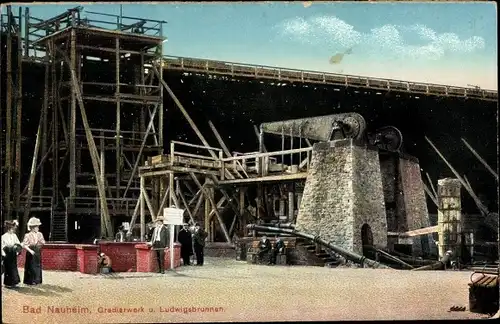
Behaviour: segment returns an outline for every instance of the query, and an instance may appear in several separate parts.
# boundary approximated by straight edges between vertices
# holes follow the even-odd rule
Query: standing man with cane
[[[168,244],[168,231],[164,224],[164,216],[158,216],[155,222],[156,223],[151,240],[148,244],[152,247],[155,252],[157,258],[158,266],[158,272],[164,274],[164,263],[165,249]]]

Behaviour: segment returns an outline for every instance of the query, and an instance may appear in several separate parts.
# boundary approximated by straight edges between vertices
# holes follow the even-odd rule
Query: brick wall
[[[151,248],[145,244],[136,244],[135,247],[137,255],[136,257],[137,263],[136,272],[158,272],[158,264],[155,252]],[[174,267],[179,267],[181,263],[180,252],[180,244],[175,243],[174,248]],[[169,248],[165,248],[164,267],[166,269],[170,269],[170,253]]]
[[[77,271],[77,253],[74,244],[45,244],[42,249],[41,253],[42,257],[42,268],[45,270],[52,270]],[[23,249],[21,253],[18,257],[18,267],[23,268],[25,264],[25,260],[26,250]]]
[[[373,237],[373,243],[385,247],[387,243],[387,223],[385,211],[384,196],[378,151],[356,146],[351,139],[326,143],[316,143],[313,148],[313,153],[309,173],[307,178],[296,224],[297,230],[320,236],[325,240],[345,249],[362,254],[361,233],[361,227],[366,223],[370,226]]]
[[[136,242],[125,242],[121,243],[117,242],[100,242],[100,251],[110,257],[112,263],[112,267],[115,272],[136,272],[136,250],[135,248]]]
[[[45,244],[42,249],[42,269],[47,270],[78,271],[89,274],[93,274],[97,273],[98,245],[53,244]],[[101,251],[109,256],[112,261],[112,267],[116,272],[137,271],[137,265],[142,265],[142,268],[154,269],[150,271],[156,271],[157,266],[156,261],[151,262],[156,259],[147,257],[137,258],[139,254],[136,250],[137,243],[126,243],[100,242]],[[180,266],[180,245],[176,243],[174,255],[175,268]],[[24,248],[18,258],[18,267],[24,268],[26,251]],[[165,256],[165,265],[166,269],[170,268],[170,257],[167,249]],[[151,251],[148,247],[145,256]]]

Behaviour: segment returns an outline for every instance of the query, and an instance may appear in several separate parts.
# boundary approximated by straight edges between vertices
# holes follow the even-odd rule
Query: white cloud
[[[381,50],[385,52],[390,52],[393,56],[412,58],[439,59],[447,53],[470,53],[485,48],[485,40],[477,35],[463,40],[455,33],[438,33],[430,28],[423,25],[401,26],[388,24],[376,27],[365,33],[357,31],[353,26],[334,16],[321,16],[308,19],[298,17],[280,23],[277,27],[282,35],[292,40],[310,44],[320,44],[346,48],[357,45],[365,47],[369,52],[381,54]]]

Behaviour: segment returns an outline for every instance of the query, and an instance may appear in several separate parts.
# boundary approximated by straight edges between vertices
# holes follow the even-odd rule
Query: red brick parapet
[[[136,244],[135,247],[137,255],[136,259],[137,261],[137,272],[158,272],[158,265],[154,251],[150,245],[144,244]],[[181,262],[180,261],[180,244],[176,243],[174,245],[174,267],[179,267]],[[166,270],[170,269],[170,249],[165,247],[165,251],[164,266]]]
[[[44,245],[41,251],[42,261],[42,269],[47,270],[52,270],[77,271],[77,252],[74,244],[51,244],[49,243]],[[23,249],[21,253],[18,257],[18,267],[23,268],[25,264],[25,260],[26,250]]]
[[[78,269],[76,269],[82,273],[89,274],[98,274],[98,264],[97,266],[98,258],[97,252],[99,247],[96,245],[76,245],[77,257],[77,265]]]
[[[49,270],[76,271],[88,274],[94,274],[98,273],[97,263],[99,251],[109,256],[112,262],[112,267],[115,272],[156,272],[158,268],[155,256],[150,247],[143,243],[139,244],[136,242],[105,242],[101,241],[98,245],[73,244],[61,243],[48,243],[43,246],[41,251],[42,257],[42,270]],[[175,267],[180,267],[180,244],[176,243],[174,247],[175,255]],[[24,268],[26,251],[24,248],[18,258],[18,267]],[[165,250],[165,269],[170,269],[170,253],[168,247]]]
[[[136,267],[137,255],[135,246],[137,245],[137,242],[105,242],[101,241],[99,244],[100,248],[100,252],[104,253],[109,256],[112,262],[112,267],[115,272],[136,272]]]

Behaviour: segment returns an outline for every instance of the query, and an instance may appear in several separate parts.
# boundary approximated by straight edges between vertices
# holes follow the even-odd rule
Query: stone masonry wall
[[[324,240],[329,241],[333,244],[351,251],[353,247],[353,223],[352,214],[353,206],[352,183],[352,156],[350,147],[331,147],[329,143],[316,143],[313,147],[312,157],[308,177],[307,177],[297,218],[296,225],[297,230],[311,234],[321,236]]]
[[[423,185],[419,163],[406,159],[400,159],[400,170],[402,190],[404,194],[404,201],[406,216],[407,231],[423,228],[427,224],[428,212],[425,193]],[[413,252],[417,254],[422,254],[422,241],[420,236],[418,236],[413,238]],[[425,250],[428,251],[430,247],[426,245]],[[429,240],[427,240],[428,245]]]
[[[364,224],[369,224],[373,238],[373,244],[385,248],[387,247],[387,220],[382,179],[378,150],[369,149],[361,147],[355,146],[352,149],[354,163],[353,166],[353,184],[354,206],[353,210],[354,224],[354,242],[353,247],[354,251],[362,255],[362,242],[361,229]]]
[[[306,182],[298,215],[296,225],[297,230],[320,236],[325,240],[345,249],[361,254],[361,226],[366,222],[370,225],[373,236],[374,244],[385,247],[387,243],[387,226],[381,177],[377,151],[368,151],[364,148],[355,146],[350,139],[325,143],[316,143],[313,148],[313,154],[309,172]]]

